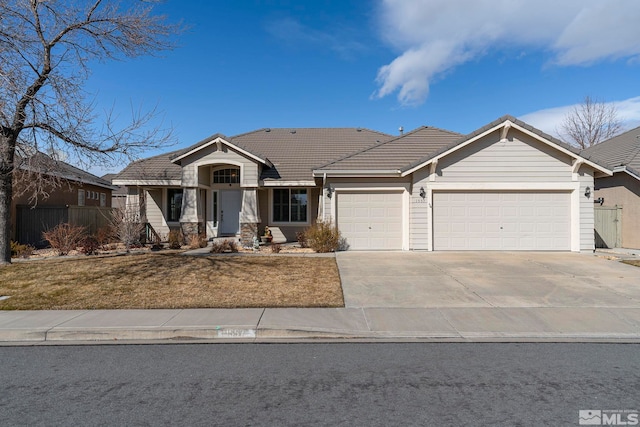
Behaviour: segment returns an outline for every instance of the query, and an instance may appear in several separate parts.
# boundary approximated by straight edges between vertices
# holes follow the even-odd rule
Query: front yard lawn
[[[89,256],[75,259],[55,259],[14,263],[10,266],[0,268],[0,296],[11,296],[0,302],[0,310],[85,309],[233,308],[244,307],[342,307],[344,303],[335,258],[279,256],[208,256],[204,257],[186,256],[175,253],[104,257]]]

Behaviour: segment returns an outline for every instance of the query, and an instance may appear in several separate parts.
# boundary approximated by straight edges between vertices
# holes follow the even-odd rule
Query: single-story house
[[[109,182],[63,161],[51,157],[43,153],[36,153],[30,156],[16,156],[16,170],[11,208],[11,240],[26,244],[41,246],[45,244],[42,238],[42,232],[64,222],[69,222],[86,227],[91,234],[108,222],[107,214],[111,207],[112,191],[116,188]],[[40,190],[40,195],[34,199],[34,181],[43,183]],[[38,179],[39,174],[45,176],[42,181]],[[46,183],[55,181],[59,183],[52,185]]]
[[[586,158],[591,159],[610,168],[613,172],[613,176],[597,175],[595,181],[595,198],[601,202],[597,212],[602,215],[601,223],[596,226],[597,237],[602,239],[603,246],[631,248],[640,249],[640,126],[610,139],[583,150],[581,155]]]
[[[262,129],[232,137],[216,134],[188,148],[134,162],[122,171],[112,183],[128,187],[128,206],[140,207],[140,214],[160,234],[179,227],[187,234],[204,232],[210,237],[235,235],[248,245],[267,226],[279,228],[290,241],[296,234],[318,220],[329,221],[337,225],[351,250],[541,250],[578,251],[594,249],[594,218],[593,199],[594,177],[612,175],[609,169],[583,157],[575,149],[511,116],[505,116],[467,135],[425,126],[396,137],[361,128],[319,129]]]

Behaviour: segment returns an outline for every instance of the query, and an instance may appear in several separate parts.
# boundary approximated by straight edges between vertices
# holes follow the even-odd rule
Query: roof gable
[[[270,162],[263,156],[257,155],[244,148],[235,145],[227,140],[228,138],[220,134],[215,134],[210,137],[205,139],[194,145],[183,150],[170,160],[174,163],[179,164],[181,160],[189,156],[194,155],[212,145],[217,145],[220,151],[223,144],[224,145],[259,163],[266,165],[271,166]]]
[[[461,138],[450,145],[439,150],[420,160],[410,167],[403,170],[401,175],[405,176],[410,174],[421,168],[471,144],[489,134],[498,130],[501,130],[501,139],[506,139],[511,128],[516,129],[553,148],[569,156],[579,163],[585,163],[597,170],[610,176],[611,172],[605,167],[580,156],[577,149],[551,136],[532,126],[509,115],[506,115],[498,119]]]

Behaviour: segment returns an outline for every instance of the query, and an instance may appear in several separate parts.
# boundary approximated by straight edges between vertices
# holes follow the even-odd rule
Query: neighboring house
[[[640,249],[640,126],[629,131],[593,146],[582,151],[582,156],[592,159],[611,168],[614,176],[597,176],[595,182],[595,199],[601,199],[602,224],[596,227],[597,237],[602,240],[602,246],[617,246]],[[611,208],[617,208],[612,213]]]
[[[126,209],[127,190],[125,187],[119,186],[113,186],[114,190],[112,191],[111,202],[111,207],[115,209]],[[109,173],[111,174],[106,174],[101,177],[104,180],[111,183],[113,179],[117,174]]]
[[[53,159],[41,152],[27,158],[17,158],[17,170],[11,208],[11,239],[26,244],[41,246],[45,244],[42,238],[42,232],[64,222],[69,222],[84,226],[92,233],[109,221],[106,213],[110,212],[112,192],[116,187],[96,176],[62,161]],[[25,180],[33,180],[33,165],[37,165],[36,173],[59,179],[61,184],[53,186],[43,186],[47,196],[40,195],[32,200],[33,190],[25,187],[29,185]]]
[[[548,250],[571,251],[594,250],[592,190],[595,176],[612,175],[608,169],[582,157],[570,146],[510,116],[505,116],[466,136],[432,127],[421,127],[398,138],[365,129],[264,129],[232,137],[216,134],[188,148],[132,163],[113,180],[114,184],[128,186],[128,206],[141,206],[141,215],[161,234],[179,226],[187,235],[201,230],[209,236],[238,236],[246,245],[267,226],[280,228],[289,240],[318,219],[336,224],[352,250]]]

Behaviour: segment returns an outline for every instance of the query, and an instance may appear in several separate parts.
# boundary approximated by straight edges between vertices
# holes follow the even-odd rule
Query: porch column
[[[258,236],[258,225],[261,221],[259,213],[257,194],[257,188],[242,188],[242,205],[240,214],[241,244],[246,247],[249,247],[253,245],[253,238]]]
[[[184,237],[188,240],[189,236],[199,234],[198,201],[198,188],[183,188],[183,193],[181,214],[180,221],[181,226]]]

